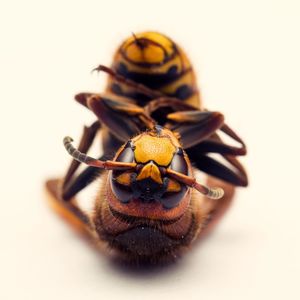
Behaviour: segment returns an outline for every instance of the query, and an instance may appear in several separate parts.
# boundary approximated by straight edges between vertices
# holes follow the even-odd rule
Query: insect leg
[[[80,143],[78,148],[80,152],[84,152],[86,153],[89,149],[97,133],[101,126],[98,120],[90,126],[89,127],[85,126],[83,132]],[[78,161],[73,159],[67,171],[65,177],[64,175],[62,186],[63,192],[63,194],[66,187],[69,183],[80,164]]]
[[[242,146],[240,147],[232,146],[224,143],[221,139],[217,134],[213,134],[212,136],[198,144],[198,145],[194,146],[199,153],[218,153],[222,155],[231,155],[235,156],[246,155],[246,147],[244,143],[242,141]]]
[[[74,227],[85,234],[85,236],[90,238],[89,232],[90,226],[89,218],[81,209],[74,200],[74,196],[94,179],[102,170],[97,168],[91,167],[86,168],[86,169],[74,179],[74,175],[80,164],[77,160],[73,159],[63,180],[57,179],[50,180],[46,182],[46,187],[49,194],[50,203],[56,211]],[[88,151],[100,126],[99,120],[88,127],[84,127],[83,135],[80,142],[79,147],[84,152]]]
[[[230,164],[234,166],[237,171],[239,175],[240,182],[242,183],[241,186],[248,186],[248,178],[247,173],[245,169],[242,164],[238,161],[238,159],[233,156],[229,155],[223,155],[223,156]]]
[[[89,218],[77,205],[75,201],[64,201],[61,196],[61,184],[60,179],[51,179],[46,182],[46,188],[49,195],[49,200],[50,204],[58,214],[59,214],[74,227],[78,230],[83,233],[88,237],[87,232],[90,228],[90,223]]]
[[[171,115],[171,119],[173,116],[173,121],[175,120],[180,123],[185,122],[198,122],[197,117],[197,113],[194,111],[199,111],[198,109],[177,99],[169,97],[162,97],[153,100],[147,104],[144,108],[147,114],[151,116],[153,114],[157,113],[157,111],[162,111],[168,109],[167,111],[180,112],[176,114]],[[237,153],[233,155],[246,155],[246,146],[242,139],[225,123],[224,123],[220,129],[223,132],[241,144],[242,146],[241,148],[237,148]],[[217,141],[211,141],[211,144],[219,148]],[[168,124],[167,127],[172,127],[172,124]],[[193,111],[195,113],[188,113]],[[204,111],[209,111],[205,109]]]
[[[46,186],[48,192],[50,196],[50,202],[54,209],[67,220],[70,224],[81,232],[84,233],[87,238],[91,238],[90,231],[91,227],[89,217],[77,204],[74,196],[95,179],[100,173],[103,170],[95,167],[88,167],[84,170],[76,177],[74,179],[74,175],[80,164],[77,160],[73,159],[63,180],[55,179],[47,181]],[[93,141],[100,126],[99,120],[88,127],[84,127],[83,135],[78,148],[84,152],[88,151]],[[103,156],[99,159],[107,159]]]
[[[103,95],[83,93],[76,96],[76,100],[80,99],[80,103],[81,103],[89,108],[95,113],[99,120],[97,121],[89,127],[85,127],[81,141],[77,150],[82,153],[86,153],[90,147],[101,124],[106,126],[112,134],[114,134],[120,141],[124,142],[139,132],[141,127],[150,128],[154,125],[153,120],[147,116],[142,108],[133,104],[122,101],[123,97],[119,97],[112,95]],[[75,195],[97,177],[101,170],[92,166],[87,167],[77,178],[73,180],[73,176],[80,164],[77,160],[73,160],[63,181],[62,190],[62,198],[66,201],[70,200]],[[102,160],[106,160],[106,155],[98,159]]]
[[[98,67],[93,70],[94,71],[101,71],[105,72],[115,79],[116,81],[124,84],[135,89],[139,92],[143,94],[152,98],[156,98],[164,96],[164,94],[158,91],[149,88],[142,84],[138,83],[123,76],[117,73],[110,68],[107,67],[102,65],[99,65]]]
[[[194,146],[198,144],[211,136],[216,131],[223,126],[224,122],[224,117],[221,113],[217,112],[201,111],[186,111],[182,112],[178,112],[172,113],[167,116],[168,119],[173,122],[173,124],[170,129],[177,132],[180,134],[182,143],[184,148],[189,148]]]
[[[97,96],[98,95],[94,93],[90,93],[82,92],[84,93],[80,93],[76,95],[75,96],[75,100],[79,103],[87,108],[88,108],[87,103],[88,99],[93,96]]]
[[[93,172],[100,170],[96,169],[82,172],[85,175],[79,175],[74,181],[73,179],[74,175],[80,164],[81,163],[73,159],[63,179],[53,179],[46,182],[46,187],[49,194],[50,203],[57,212],[61,215],[74,227],[85,234],[88,237],[87,231],[89,230],[90,224],[88,216],[77,206],[76,201],[69,201],[91,180],[87,180],[93,177]],[[90,126],[84,128],[83,134],[80,142],[79,147],[84,152],[88,151],[97,133],[101,126],[98,120]]]
[[[139,133],[154,126],[154,120],[145,113],[143,108],[134,104],[130,103],[126,100],[127,98],[117,96],[109,94],[102,95],[93,95],[87,99],[87,105],[95,114],[98,118],[101,123],[106,126],[111,133],[118,139],[124,142]]]
[[[164,97],[159,97],[150,101],[144,108],[146,112],[150,115],[154,114],[156,111],[161,110],[169,109],[173,112],[184,111],[190,111],[197,110],[196,108],[190,105],[185,103],[181,100],[179,100],[176,98],[169,97],[163,96]]]
[[[231,164],[231,168],[226,166],[220,162],[219,162],[213,158],[206,155],[202,153],[199,153],[196,147],[190,148],[192,149],[187,149],[187,153],[191,160],[194,165],[201,171],[220,179],[230,183],[237,186],[247,186],[248,182],[247,175],[244,169],[237,159],[232,156],[224,155],[224,158]]]
[[[100,169],[92,166],[88,166],[90,167],[85,168],[77,177],[72,180],[69,181],[67,185],[64,186],[62,193],[62,197],[65,201],[69,201],[71,199],[79,192],[84,188],[95,180],[103,171],[103,169]],[[106,160],[108,158],[104,155],[103,155],[98,159],[102,160]]]
[[[200,154],[213,153],[217,153],[221,155],[233,168],[233,174],[228,177],[237,176],[234,182],[228,181],[232,183],[237,182],[239,183],[236,185],[247,186],[248,184],[248,180],[246,171],[242,165],[235,156],[240,155],[245,155],[247,151],[246,152],[246,147],[243,141],[234,133],[233,135],[236,135],[237,138],[231,137],[239,141],[242,145],[242,147],[236,147],[225,144],[220,137],[216,134],[212,135],[210,139],[204,141],[196,146],[195,146],[187,151],[189,153],[194,157]],[[226,127],[231,131],[231,129],[226,125],[221,128]]]

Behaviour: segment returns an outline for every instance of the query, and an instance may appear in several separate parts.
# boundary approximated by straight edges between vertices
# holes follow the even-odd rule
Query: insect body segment
[[[170,39],[162,34],[155,32],[145,32],[134,35],[126,40],[119,48],[115,54],[112,69],[118,74],[137,83],[140,83],[150,88],[160,91],[164,95],[177,98],[197,107],[200,105],[200,97],[196,85],[195,75],[189,60],[181,48]],[[140,104],[146,103],[150,98],[121,83],[111,79],[108,86],[108,91],[112,92],[116,94],[133,98]]]
[[[83,92],[74,97],[78,102],[93,112],[97,119],[90,127],[85,127],[78,148],[73,147],[71,137],[64,138],[64,146],[73,159],[63,179],[55,179],[47,182],[47,188],[54,200],[54,205],[70,222],[78,224],[97,242],[102,241],[126,259],[139,261],[156,262],[172,260],[196,239],[212,228],[228,208],[234,193],[235,186],[247,186],[248,182],[246,171],[235,157],[246,154],[246,146],[242,139],[226,124],[222,113],[203,109],[192,66],[182,49],[169,38],[157,32],[144,32],[131,36],[121,44],[115,54],[111,68],[100,65],[96,70],[105,72],[110,76],[106,90],[103,94]],[[92,182],[100,177],[97,196],[94,200],[94,210],[87,214],[77,203],[76,195]],[[86,155],[100,130],[103,154],[97,158]],[[194,169],[207,174],[205,185],[197,181],[194,175]],[[235,146],[225,143],[219,134],[221,132],[240,144]],[[222,163],[209,154],[215,154],[223,159]],[[82,170],[78,170],[81,163],[87,166]]]

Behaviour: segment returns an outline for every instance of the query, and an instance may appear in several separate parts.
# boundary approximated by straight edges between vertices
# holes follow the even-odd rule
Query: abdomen
[[[141,83],[150,88],[162,92],[164,95],[177,98],[198,108],[202,106],[199,91],[196,84],[196,78],[189,60],[180,47],[167,37],[159,33],[153,32],[145,32],[133,36],[129,38],[120,46],[115,55],[113,60],[112,69],[119,74],[138,83]],[[108,84],[107,91],[133,99],[138,104],[143,106],[153,99],[135,91],[135,90],[110,78]]]

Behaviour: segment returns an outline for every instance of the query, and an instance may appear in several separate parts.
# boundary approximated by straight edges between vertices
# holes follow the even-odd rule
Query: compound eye
[[[112,176],[110,181],[111,183],[111,187],[114,194],[119,201],[123,203],[128,203],[132,197],[132,191],[130,186],[131,184],[131,180],[132,172],[113,171]]]
[[[130,142],[128,142],[125,147],[121,152],[115,161],[124,162],[130,163],[134,161],[134,153]]]
[[[161,197],[160,201],[162,204],[164,208],[169,209],[176,207],[184,197],[186,193],[187,189],[187,187],[183,185],[181,185],[181,188],[179,192],[167,192]]]
[[[113,194],[114,194],[119,201],[123,203],[127,203],[131,200],[133,195],[131,190],[130,188],[120,184],[116,181],[113,178],[111,181],[111,186]]]
[[[188,175],[188,168],[187,163],[184,157],[183,150],[180,148],[174,155],[171,163],[170,168],[175,171],[185,175]]]
[[[112,173],[112,174],[110,182],[111,182],[111,187],[114,194],[119,201],[123,203],[128,203],[132,197],[132,191],[130,186],[131,184],[131,176],[132,172],[127,172],[115,170]],[[129,163],[134,161],[134,154],[132,145],[130,141],[125,145],[125,146],[116,159],[116,161],[125,162]]]

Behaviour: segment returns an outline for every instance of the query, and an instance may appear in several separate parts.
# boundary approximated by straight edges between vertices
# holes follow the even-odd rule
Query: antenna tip
[[[216,200],[217,200],[223,197],[224,195],[224,190],[221,188],[211,188],[208,192],[206,196],[209,198]]]
[[[64,144],[73,142],[73,139],[71,137],[67,136],[66,137],[65,136],[63,140]]]

